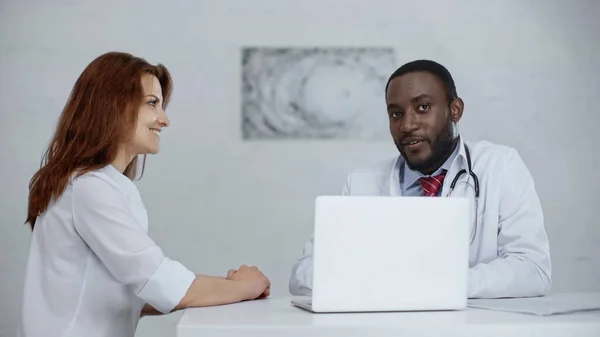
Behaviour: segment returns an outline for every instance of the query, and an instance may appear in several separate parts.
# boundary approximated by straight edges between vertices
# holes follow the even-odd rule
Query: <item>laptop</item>
[[[314,313],[347,312],[425,311],[430,310],[461,310],[466,309],[469,260],[469,236],[473,220],[472,200],[466,198],[363,196],[319,196],[315,202],[315,209],[312,296],[308,298],[294,298],[291,304]]]

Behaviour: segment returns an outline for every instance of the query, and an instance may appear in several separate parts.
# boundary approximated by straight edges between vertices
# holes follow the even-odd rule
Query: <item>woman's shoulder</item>
[[[83,173],[77,172],[73,175],[70,182],[76,190],[80,193],[125,193],[129,184],[133,185],[133,183],[125,176],[112,167],[112,165],[107,165],[105,167]]]

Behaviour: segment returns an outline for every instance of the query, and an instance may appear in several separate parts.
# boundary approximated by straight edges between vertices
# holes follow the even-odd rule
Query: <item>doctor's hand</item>
[[[229,270],[226,279],[244,283],[247,289],[247,300],[251,300],[268,297],[270,294],[270,280],[255,266],[250,267],[246,265],[242,265],[238,270]]]

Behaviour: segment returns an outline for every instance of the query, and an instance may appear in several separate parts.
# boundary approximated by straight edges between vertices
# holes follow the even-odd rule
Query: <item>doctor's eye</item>
[[[391,118],[392,118],[396,119],[401,117],[402,115],[402,113],[400,112],[390,112],[389,114]]]
[[[157,100],[155,99],[151,100],[147,103],[150,104],[152,106],[156,106]]]
[[[430,106],[429,104],[422,104],[418,106],[418,111],[423,112],[425,112],[429,110]]]

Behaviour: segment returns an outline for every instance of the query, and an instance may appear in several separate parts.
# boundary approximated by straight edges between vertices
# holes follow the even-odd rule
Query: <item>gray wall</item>
[[[593,210],[598,207],[598,122],[600,33],[599,1],[460,1],[361,1],[356,0],[282,1],[139,1],[46,1],[1,1],[0,10],[0,185],[3,193],[0,203],[0,336],[15,335],[30,235],[24,224],[29,180],[52,133],[59,113],[78,75],[93,58],[109,50],[127,51],[167,65],[174,75],[175,93],[168,113],[173,125],[162,134],[162,153],[148,159],[146,175],[138,184],[149,211],[151,234],[169,255],[200,273],[222,274],[244,262],[260,265],[272,279],[274,296],[286,295],[290,266],[311,234],[314,196],[338,192],[349,169],[396,154],[391,141],[329,140],[243,141],[240,134],[240,47],[247,45],[270,46],[395,46],[397,65],[418,58],[433,58],[450,68],[467,108],[459,131],[470,140],[486,139],[516,147],[533,173],[544,209],[552,250],[554,291],[600,291],[600,226]],[[179,313],[167,317],[143,319],[138,336],[172,336]],[[380,103],[371,107],[374,120],[386,118],[383,94]]]

